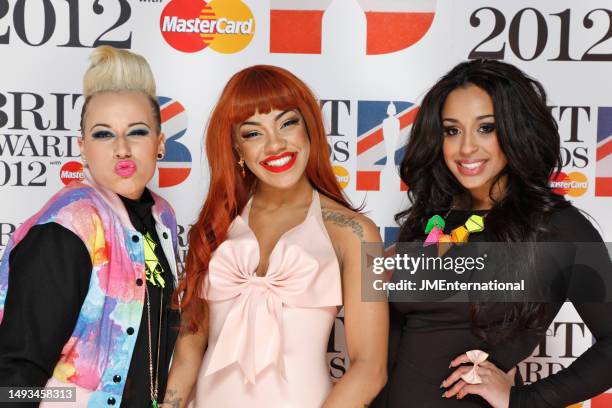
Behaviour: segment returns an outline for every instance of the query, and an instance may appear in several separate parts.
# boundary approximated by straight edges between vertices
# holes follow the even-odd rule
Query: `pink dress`
[[[208,345],[199,374],[192,407],[238,407],[311,408],[321,406],[332,388],[326,356],[329,335],[337,313],[337,306],[342,304],[341,278],[338,261],[322,219],[319,196],[315,190],[305,221],[283,234],[271,252],[266,277],[256,277],[255,272],[259,262],[259,247],[255,236],[247,223],[251,202],[246,205],[242,215],[237,217],[230,226],[227,239],[216,250],[211,260],[203,291],[211,309]]]

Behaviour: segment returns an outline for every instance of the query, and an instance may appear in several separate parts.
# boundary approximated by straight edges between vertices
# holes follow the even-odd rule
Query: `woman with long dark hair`
[[[353,208],[345,198],[333,174],[319,105],[308,87],[290,72],[274,66],[253,66],[237,73],[229,80],[210,118],[206,139],[206,149],[211,177],[209,191],[198,219],[189,233],[189,252],[186,263],[186,277],[179,288],[184,294],[185,326],[177,344],[166,401],[183,407],[196,380],[194,406],[229,407],[362,407],[373,399],[385,382],[387,334],[387,306],[384,302],[370,303],[361,300],[361,245],[363,241],[380,242],[378,230],[372,222]],[[351,368],[332,389],[326,355],[330,332],[340,306],[344,306],[344,323]]]
[[[402,179],[409,187],[408,196],[412,206],[395,217],[401,225],[399,242],[422,242],[435,248],[435,256],[456,256],[469,246],[459,246],[467,242],[508,243],[491,247],[509,249],[519,242],[559,243],[550,254],[535,245],[524,251],[525,257],[505,259],[500,265],[518,265],[529,284],[538,282],[546,293],[538,298],[533,291],[512,303],[484,302],[479,298],[469,298],[467,302],[433,302],[434,295],[422,297],[418,302],[391,299],[392,325],[389,382],[374,406],[387,407],[561,407],[592,397],[612,387],[612,304],[582,302],[604,299],[600,294],[580,293],[588,274],[579,274],[570,262],[557,267],[557,259],[566,259],[565,249],[576,250],[580,242],[601,242],[601,237],[586,218],[562,196],[555,194],[549,186],[550,178],[561,169],[560,142],[557,126],[546,104],[546,94],[541,84],[510,64],[486,59],[460,63],[437,82],[425,96],[415,121],[400,170]],[[515,367],[533,351],[566,298],[572,300],[578,312],[598,341],[569,367],[530,385],[523,385]],[[609,258],[602,243],[598,245],[601,264],[609,270]],[[456,292],[442,296],[436,291],[437,300],[452,300]],[[459,278],[467,281],[478,276],[466,273]],[[396,281],[401,274],[396,272],[391,279]]]

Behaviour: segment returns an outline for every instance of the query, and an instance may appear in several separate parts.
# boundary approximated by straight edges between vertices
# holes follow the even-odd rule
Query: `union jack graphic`
[[[366,54],[384,54],[399,51],[409,47],[416,43],[427,33],[433,22],[436,6],[436,0],[358,0],[359,4],[365,13],[367,27]],[[270,21],[270,53],[291,53],[320,54],[322,47],[323,15],[333,0],[271,0]]]
[[[192,163],[192,157],[189,149],[177,140],[184,136],[187,130],[187,115],[183,106],[180,102],[167,97],[159,96],[158,100],[161,112],[162,131],[166,136],[165,154],[164,159],[158,162],[159,178],[159,187],[169,187],[178,185],[186,179],[190,174]]]
[[[595,191],[595,196],[612,196],[612,107],[598,107],[598,114],[597,140],[596,157],[596,168]]]
[[[380,175],[388,160],[388,155],[393,155],[392,160],[393,165],[399,165],[405,153],[405,145],[408,139],[409,132],[419,108],[411,102],[397,101],[358,101],[357,173],[356,177],[357,181],[356,190],[361,191],[380,191]],[[402,186],[403,191],[407,186]]]
[[[330,4],[332,0],[271,0],[270,21],[270,52],[275,53],[288,53],[321,54],[322,40],[322,21],[325,10]]]
[[[387,54],[405,49],[415,44],[427,33],[433,22],[436,6],[436,0],[357,0],[365,12],[367,24],[367,38],[366,51],[367,55],[378,54]]]

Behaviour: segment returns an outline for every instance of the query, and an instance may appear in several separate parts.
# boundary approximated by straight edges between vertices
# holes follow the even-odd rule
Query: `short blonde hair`
[[[98,92],[129,91],[139,91],[143,92],[153,99],[156,99],[156,87],[154,77],[149,65],[145,58],[139,55],[126,50],[119,49],[106,45],[95,48],[90,56],[91,65],[85,74],[83,81],[83,93],[86,98]]]
[[[161,129],[161,120],[160,109],[156,95],[156,86],[153,74],[148,63],[144,57],[129,51],[105,45],[94,49],[90,56],[91,65],[86,72],[83,79],[83,93],[85,100],[81,114],[81,126],[83,130],[84,120],[89,101],[93,95],[103,92],[142,92],[147,96],[151,103],[158,133]]]

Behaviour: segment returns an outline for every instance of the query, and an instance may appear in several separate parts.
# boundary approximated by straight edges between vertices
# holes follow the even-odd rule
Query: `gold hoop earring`
[[[241,174],[242,178],[244,178],[246,177],[246,173],[244,164],[245,162],[243,158],[241,156],[240,159],[238,162],[238,164],[241,168]]]

